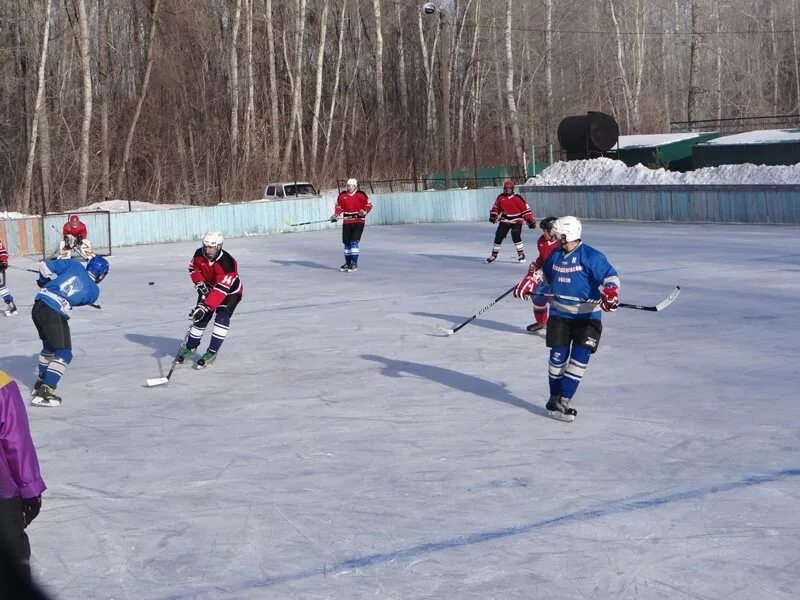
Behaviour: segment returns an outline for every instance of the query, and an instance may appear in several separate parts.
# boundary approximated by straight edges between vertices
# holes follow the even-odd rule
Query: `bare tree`
[[[275,57],[276,57],[272,0],[265,0],[265,16],[268,47],[268,51],[267,55],[269,70],[269,81],[271,126],[270,135],[272,143],[272,154],[271,159],[275,161],[278,159],[281,140],[280,131],[280,118],[278,102],[276,66]]]
[[[290,68],[288,58],[286,63],[287,69],[292,80],[292,100],[288,118],[290,124],[284,148],[283,163],[283,168],[287,170],[293,151],[293,147],[296,130],[300,120],[300,108],[302,100],[303,49],[304,43],[305,20],[307,5],[307,0],[299,0],[298,8],[295,23],[294,55],[295,61],[294,67]]]
[[[319,44],[317,52],[316,74],[314,108],[313,107],[311,137],[311,162],[312,168],[316,168],[317,164],[318,142],[319,127],[321,119],[320,113],[322,101],[323,72],[325,52],[325,43],[326,39],[329,4],[329,0],[323,0],[322,14],[320,20],[320,25]]]
[[[522,145],[516,104],[514,96],[514,66],[512,48],[512,8],[513,0],[507,0],[506,7],[505,50],[506,52],[506,98],[512,135],[512,141],[514,149],[514,156],[517,165],[522,165]]]
[[[239,145],[239,102],[240,94],[238,60],[238,36],[241,20],[241,0],[234,0],[229,57],[229,74],[230,96],[230,129],[231,151],[231,159],[235,163],[238,157]]]
[[[157,28],[158,17],[161,4],[161,0],[153,0],[153,5],[149,33],[147,41],[146,54],[146,61],[144,75],[141,84],[140,91],[128,130],[125,143],[121,163],[117,175],[115,186],[115,190],[120,191],[123,185],[123,180],[126,174],[127,166],[130,156],[133,139],[137,124],[147,92],[153,65],[154,57],[154,45]]]
[[[90,40],[88,16],[84,0],[73,0],[76,8],[79,30],[79,44],[81,60],[83,109],[83,116],[81,130],[79,160],[80,164],[79,171],[79,180],[77,192],[78,203],[86,202],[87,197],[89,170],[89,152],[90,130],[92,115],[92,93],[90,55],[91,39]]]
[[[35,159],[37,138],[39,125],[40,114],[42,110],[45,91],[45,68],[47,58],[50,23],[50,16],[51,0],[46,0],[43,28],[41,40],[41,53],[38,68],[38,86],[33,113],[33,119],[29,144],[28,156],[25,173],[25,180],[22,201],[22,209],[25,213],[29,212],[30,205],[32,178]]]
[[[336,106],[339,94],[339,87],[345,34],[344,30],[345,16],[347,13],[347,0],[344,0],[339,16],[337,28],[337,56],[334,71],[334,81],[331,93],[325,132],[325,142],[322,161],[322,167],[323,171],[327,171],[329,151],[331,144],[332,131]]]

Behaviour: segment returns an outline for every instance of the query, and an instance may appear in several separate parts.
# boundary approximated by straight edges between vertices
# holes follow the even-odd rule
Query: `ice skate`
[[[42,383],[37,390],[30,403],[32,405],[46,407],[57,407],[61,405],[62,401],[61,397],[57,396],[52,388],[46,384]]]
[[[522,254],[518,254],[518,259],[517,257],[518,263],[526,263],[526,257],[524,253]]]
[[[535,333],[543,330],[546,329],[546,324],[542,323],[532,323],[526,327],[527,332],[531,333]]]
[[[573,408],[569,408],[569,399],[564,398],[555,395],[551,395],[546,405],[550,417],[566,422],[573,422],[578,412]]]
[[[181,349],[178,354],[176,361],[179,364],[183,364],[187,358],[190,358],[194,354],[194,350],[188,348],[184,346]]]
[[[487,263],[491,263],[495,261],[497,257],[497,255],[493,255],[485,259]]]
[[[37,379],[33,385],[33,386],[31,390],[31,395],[32,397],[36,396],[38,391],[43,384],[44,383],[42,378],[41,377],[37,377]]]
[[[356,272],[358,269],[358,267],[357,263],[351,263],[351,264],[348,269],[348,272]]]
[[[197,361],[195,367],[197,369],[203,369],[212,365],[216,358],[216,354],[210,351],[206,351]]]
[[[4,312],[5,316],[12,316],[18,314],[18,310],[13,300],[11,302],[7,304],[7,308]]]
[[[341,271],[339,272],[347,272],[350,270],[351,264],[349,263],[344,263],[346,264],[341,265],[339,270]]]

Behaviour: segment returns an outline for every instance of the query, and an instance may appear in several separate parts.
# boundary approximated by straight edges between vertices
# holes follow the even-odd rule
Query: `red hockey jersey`
[[[191,260],[189,267],[190,278],[193,284],[203,281],[212,289],[204,300],[204,304],[214,311],[222,303],[229,294],[243,294],[243,285],[239,278],[237,261],[223,249],[214,261],[209,260],[204,256],[202,247],[197,249]]]
[[[523,223],[523,221],[535,223],[535,219],[530,208],[524,199],[518,194],[508,195],[500,193],[490,211],[490,219],[508,223]]]
[[[5,246],[4,245],[2,241],[0,241],[0,263],[7,264],[8,262],[9,256]]]
[[[537,246],[539,254],[536,260],[532,266],[533,271],[541,268],[544,263],[553,251],[559,246],[558,241],[554,239],[552,242],[548,242],[542,234],[537,241]]]
[[[64,225],[62,229],[62,235],[65,237],[71,235],[76,238],[86,239],[88,237],[86,225],[82,222],[79,219],[76,215],[71,215],[69,220]],[[71,223],[77,219],[77,223],[74,227]]]
[[[357,190],[352,194],[346,191],[341,192],[337,199],[334,211],[334,215],[339,216],[343,216],[343,222],[346,224],[359,223],[365,223],[365,215],[371,211],[372,206],[366,193],[360,190]],[[359,214],[363,211],[363,215]]]

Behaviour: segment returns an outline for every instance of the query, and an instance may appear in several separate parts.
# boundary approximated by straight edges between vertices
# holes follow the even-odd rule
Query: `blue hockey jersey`
[[[37,284],[42,288],[34,300],[40,300],[69,319],[72,307],[96,303],[99,297],[99,287],[92,279],[84,266],[76,260],[72,259],[44,260],[40,266],[40,276]]]
[[[590,300],[601,300],[600,289],[608,284],[620,287],[620,280],[616,271],[601,252],[581,242],[578,246],[568,253],[559,248],[552,252],[542,268],[545,283],[551,286],[553,295],[570,296]],[[572,319],[601,319],[602,310],[598,303],[573,301],[555,297],[551,301],[550,316]]]

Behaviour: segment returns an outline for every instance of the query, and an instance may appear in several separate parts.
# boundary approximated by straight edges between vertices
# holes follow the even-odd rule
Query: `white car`
[[[319,195],[315,188],[310,182],[279,182],[267,184],[262,198],[268,200],[285,199],[314,197]]]

